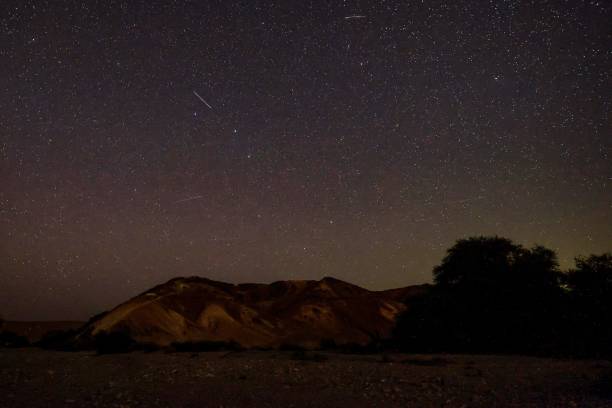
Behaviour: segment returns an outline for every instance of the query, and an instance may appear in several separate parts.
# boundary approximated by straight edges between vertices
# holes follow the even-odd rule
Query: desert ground
[[[5,407],[330,407],[337,406],[370,407],[612,407],[612,363],[608,361],[554,359],[530,357],[467,355],[418,355],[398,354],[376,355],[348,355],[335,353],[276,351],[178,353],[157,352],[98,355],[92,352],[60,352],[26,348],[0,350],[0,406]]]

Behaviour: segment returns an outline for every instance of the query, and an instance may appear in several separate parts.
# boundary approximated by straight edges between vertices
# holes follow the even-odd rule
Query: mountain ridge
[[[199,342],[232,342],[246,348],[276,348],[290,345],[308,348],[317,348],[323,342],[364,345],[376,340],[390,337],[397,315],[406,309],[405,301],[426,291],[428,284],[378,291],[372,291],[332,277],[325,277],[319,280],[296,280],[276,281],[269,284],[261,283],[228,283],[197,276],[174,278],[145,291],[118,305],[108,312],[94,317],[84,326],[79,335],[81,339],[92,338],[104,333],[127,332],[135,342],[164,347],[174,343]]]

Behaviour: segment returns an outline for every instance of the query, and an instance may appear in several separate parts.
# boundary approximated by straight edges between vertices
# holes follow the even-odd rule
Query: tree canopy
[[[441,263],[433,269],[434,281],[438,286],[445,288],[478,288],[491,290],[499,287],[511,288],[522,287],[526,289],[539,289],[557,287],[560,275],[557,257],[555,252],[538,244],[530,249],[525,248],[506,238],[481,236],[458,240],[447,252]]]
[[[588,257],[579,257],[575,259],[576,267],[568,272],[568,283],[578,296],[600,297],[608,295],[612,295],[612,253],[605,253],[601,255],[592,255]]]
[[[576,258],[576,267],[567,273],[560,272],[556,252],[539,244],[528,249],[506,238],[495,236],[479,236],[459,240],[447,250],[440,264],[433,268],[434,285],[431,291],[416,299],[412,299],[405,312],[398,318],[395,337],[401,349],[413,351],[506,352],[585,355],[612,355],[612,253]]]

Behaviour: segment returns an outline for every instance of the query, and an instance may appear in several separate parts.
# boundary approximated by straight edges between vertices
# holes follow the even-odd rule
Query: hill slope
[[[166,346],[173,342],[234,341],[245,347],[278,347],[284,345],[292,345],[304,347],[317,347],[325,340],[332,340],[337,344],[368,344],[371,340],[389,337],[397,314],[406,308],[401,300],[424,291],[424,287],[411,287],[378,292],[372,291],[332,278],[325,278],[319,281],[281,281],[270,284],[230,284],[197,277],[173,279],[131,299],[105,314],[91,320],[85,327],[81,336],[95,336],[103,332],[127,331],[136,342]]]

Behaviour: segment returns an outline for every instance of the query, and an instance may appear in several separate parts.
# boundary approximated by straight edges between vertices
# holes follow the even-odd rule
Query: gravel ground
[[[28,349],[1,349],[0,354],[0,407],[255,407],[374,407],[612,407],[612,363],[605,361],[547,359],[530,357],[466,355],[406,355],[402,354],[358,356],[328,353],[250,352],[167,353],[161,352],[102,355],[86,352],[67,353]]]

